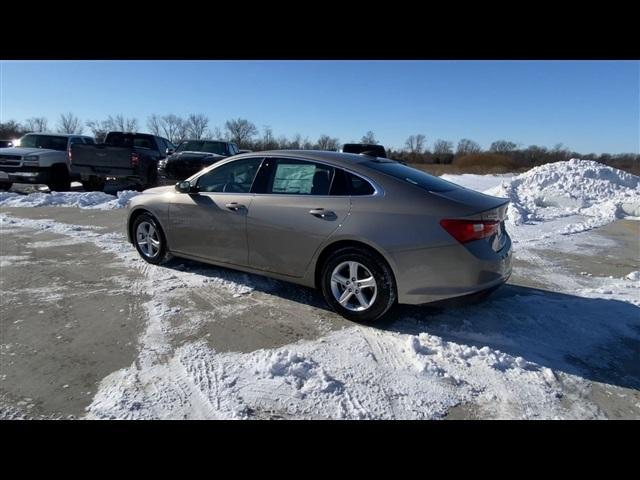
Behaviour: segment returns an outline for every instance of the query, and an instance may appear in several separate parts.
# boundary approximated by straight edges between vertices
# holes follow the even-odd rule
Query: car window
[[[263,158],[250,158],[226,163],[209,171],[198,178],[196,186],[199,191],[208,192],[249,193],[253,182]]]
[[[94,139],[89,137],[83,137],[84,142],[87,144],[94,145],[95,143]]]
[[[428,191],[439,192],[455,190],[461,187],[455,184],[434,176],[422,171],[391,160],[372,160],[360,164],[379,172],[389,175],[407,183],[420,187]]]
[[[336,169],[333,181],[331,187],[330,195],[342,196],[347,195],[360,196],[367,195],[371,195],[375,193],[374,187],[366,180],[360,177],[340,169]]]
[[[79,144],[83,143],[82,139],[78,137],[72,137],[69,142],[70,145],[77,144]]]
[[[34,134],[28,134],[20,139],[19,146],[25,148],[39,148],[63,151],[67,151],[68,142],[68,138],[63,136],[57,136]]]
[[[328,195],[333,177],[333,168],[329,166],[312,162],[293,159],[277,159],[273,168],[267,192],[274,194],[322,195]]]

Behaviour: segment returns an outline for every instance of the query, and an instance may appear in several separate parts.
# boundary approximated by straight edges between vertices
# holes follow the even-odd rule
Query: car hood
[[[41,154],[53,152],[57,152],[57,150],[44,149],[40,148],[32,148],[12,147],[4,148],[0,149],[0,154],[7,154],[24,156],[26,155]]]
[[[171,185],[167,186],[163,186],[150,188],[143,191],[144,194],[162,194],[171,192],[175,192],[175,186]]]

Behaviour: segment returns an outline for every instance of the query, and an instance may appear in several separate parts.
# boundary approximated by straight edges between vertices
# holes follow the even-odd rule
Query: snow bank
[[[100,192],[61,192],[41,193],[41,192],[24,195],[11,192],[0,192],[0,206],[17,207],[34,207],[49,206],[76,207],[84,209],[97,209],[106,210],[122,208],[126,206],[130,199],[140,193],[136,191],[119,191],[116,196]]]
[[[559,233],[564,234],[576,233],[606,224],[628,215],[635,216],[640,215],[640,177],[625,172],[593,161],[574,159],[566,161],[547,164],[534,168],[503,183],[499,186],[484,192],[489,194],[510,199],[509,218],[512,225],[523,225],[556,220],[566,217],[579,216],[574,222],[563,225]]]

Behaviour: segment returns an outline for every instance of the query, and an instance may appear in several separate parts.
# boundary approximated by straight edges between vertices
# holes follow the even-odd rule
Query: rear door
[[[170,225],[168,242],[171,246],[172,251],[198,257],[218,263],[246,266],[248,262],[248,254],[246,228],[246,218],[252,204],[251,186],[262,161],[262,156],[225,163],[201,175],[196,181],[197,192],[176,195],[169,207],[169,219]]]
[[[303,276],[313,255],[319,247],[339,226],[346,218],[350,209],[350,198],[346,196],[333,196],[329,194],[335,171],[333,167],[310,161],[287,158],[266,158],[256,183],[255,194],[247,215],[247,232],[249,255],[249,267],[295,277]]]

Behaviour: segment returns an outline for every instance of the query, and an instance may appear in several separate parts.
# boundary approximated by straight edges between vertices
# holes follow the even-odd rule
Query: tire
[[[381,319],[394,304],[397,297],[395,281],[391,268],[381,256],[373,251],[362,248],[346,247],[334,252],[323,266],[321,276],[321,289],[324,297],[329,306],[340,315],[352,321],[360,323],[371,323]],[[373,277],[374,287],[370,286],[371,280],[366,282],[367,286],[360,289],[354,287],[351,291],[347,290],[354,285],[352,278],[363,280]],[[346,294],[346,302],[341,304],[338,297]],[[333,281],[332,276],[337,273],[342,282]],[[352,263],[357,264],[355,278],[351,267]]]
[[[105,184],[103,180],[97,177],[90,177],[89,179],[81,182],[84,190],[88,192],[93,191],[104,191],[104,184]]]
[[[13,183],[11,182],[0,182],[0,190],[5,190],[7,191],[11,189]]]
[[[54,165],[51,169],[51,177],[50,181],[47,185],[50,191],[56,191],[60,192],[69,191],[71,187],[71,180],[66,166],[62,166]]]
[[[158,175],[157,166],[152,165],[147,169],[146,183],[142,185],[142,190],[149,189],[147,188],[152,188],[158,185]]]
[[[150,214],[144,213],[136,217],[131,227],[131,236],[135,247],[142,259],[149,263],[157,265],[162,263],[169,258],[168,252],[166,238],[162,229],[156,219]],[[147,232],[146,245],[141,243],[145,238],[142,236]],[[158,243],[149,242],[149,236]],[[150,244],[150,249],[145,246]],[[145,226],[150,226],[150,229]]]

